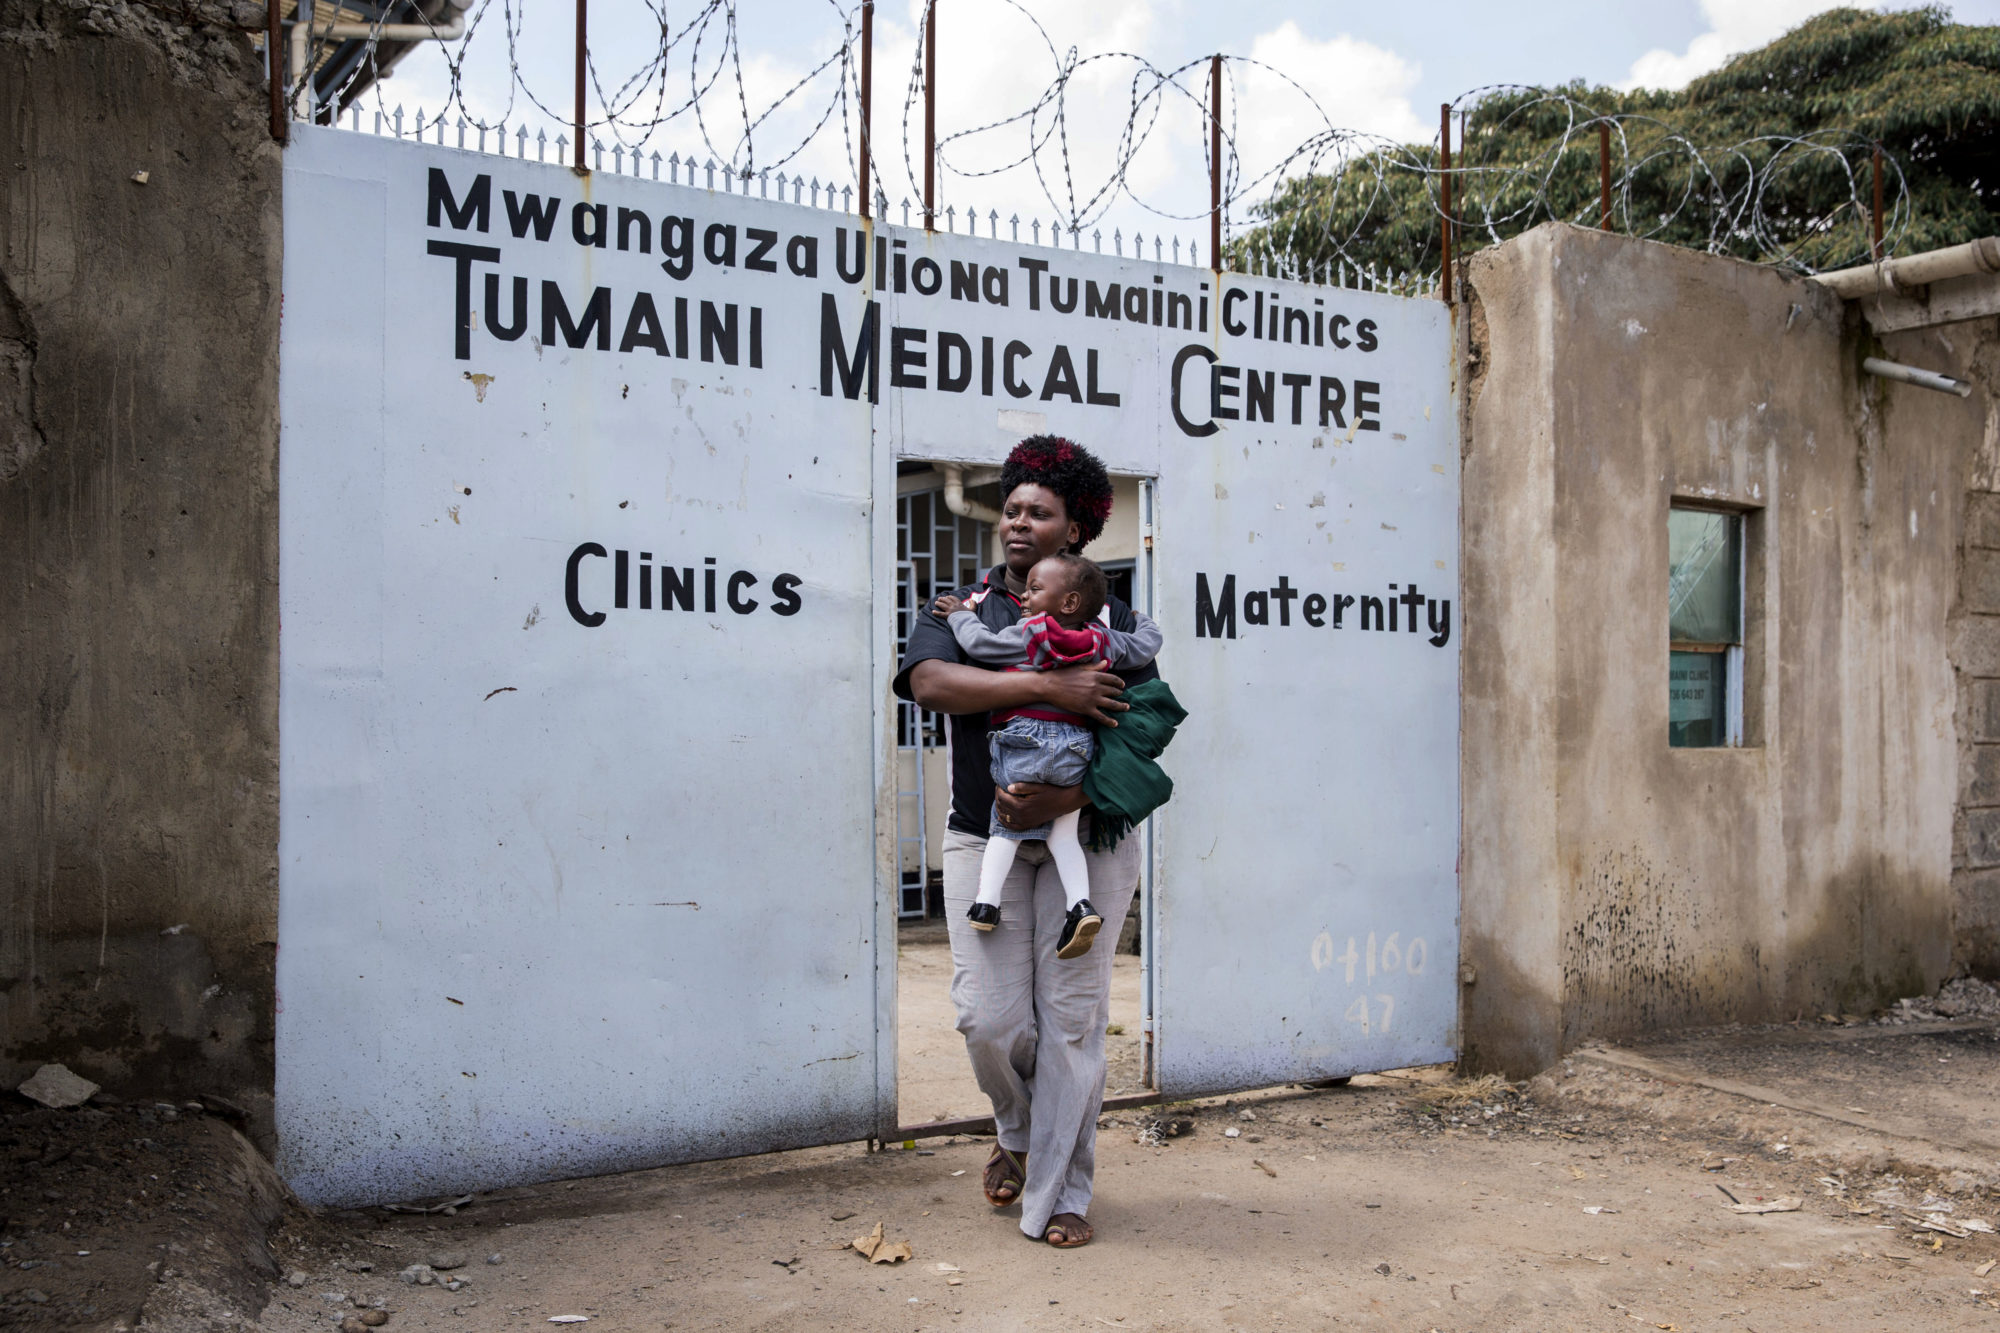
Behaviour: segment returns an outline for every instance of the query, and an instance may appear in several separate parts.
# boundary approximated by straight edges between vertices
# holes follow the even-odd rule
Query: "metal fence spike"
[[[403,135],[404,107],[399,103],[393,111],[393,125],[395,137],[401,139]]]
[[[601,140],[593,138],[591,144],[593,151],[592,170],[602,170],[603,146]]]
[[[517,157],[525,160],[525,148],[527,140],[527,132],[524,126],[517,128],[516,136],[517,144]]]
[[[989,234],[992,239],[997,239],[997,230],[998,218],[997,209],[989,209]]]
[[[623,156],[622,144],[615,143],[612,150],[613,158],[613,174],[622,174]]]
[[[1123,253],[1122,246],[1122,231],[1118,229],[1114,229],[1114,254],[1122,257]]]
[[[425,131],[426,121],[425,113],[420,107],[415,114],[415,138],[421,143]]]
[[[706,176],[706,188],[712,191],[714,187],[715,164],[713,158],[705,159],[704,165]]]
[[[457,119],[457,147],[461,149],[465,148],[466,131],[468,127],[466,119],[462,114]]]
[[[902,215],[902,224],[906,227],[910,225],[910,212],[911,204],[909,199],[906,196],[902,201],[901,205]]]
[[[760,197],[769,198],[770,171],[768,167],[763,169],[759,177],[760,191]],[[780,180],[780,194],[782,199],[782,174]]]
[[[1041,226],[1039,219],[1031,219],[1031,227],[1033,239],[1033,243],[1038,246],[1041,244],[1040,234]],[[1016,233],[1016,239],[1018,239],[1018,230]]]
[[[843,212],[852,212],[852,198],[855,187],[843,185],[841,192],[842,201],[841,206]]]
[[[651,178],[655,181],[659,181],[661,158],[657,150],[653,150],[650,157],[652,173]]]

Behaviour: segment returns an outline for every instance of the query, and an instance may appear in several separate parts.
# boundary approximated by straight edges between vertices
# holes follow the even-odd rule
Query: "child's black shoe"
[[[1101,916],[1086,897],[1069,909],[1062,932],[1059,937],[1056,955],[1058,959],[1070,959],[1078,957],[1090,951],[1095,937],[1103,923]]]
[[[975,902],[969,908],[967,917],[974,928],[981,931],[993,931],[1000,921],[1000,910],[998,905]]]

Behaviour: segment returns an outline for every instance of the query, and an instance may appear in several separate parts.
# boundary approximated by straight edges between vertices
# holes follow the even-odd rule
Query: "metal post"
[[[924,66],[924,224],[927,232],[934,230],[935,206],[934,198],[936,150],[935,122],[936,102],[936,0],[928,0],[926,9]]]
[[[284,111],[284,88],[287,81],[281,36],[280,0],[267,0],[266,37],[268,71],[270,134],[274,141],[283,144],[287,142],[289,123]]]
[[[1440,153],[1441,227],[1441,280],[1442,298],[1449,307],[1453,302],[1451,275],[1452,263],[1452,199],[1451,108],[1448,104],[1441,104]]]
[[[1609,161],[1610,139],[1608,122],[1600,122],[1600,182],[1601,230],[1610,231],[1612,226],[1612,214],[1610,184],[1610,166]]]
[[[872,24],[874,0],[862,0],[861,13],[860,100],[859,199],[859,215],[863,220],[871,217],[870,161],[872,126]]]
[[[1221,216],[1222,183],[1220,113],[1222,82],[1222,59],[1219,54],[1212,57],[1211,68],[1210,164],[1211,170],[1211,267],[1219,273],[1222,267],[1221,244],[1222,225]]]
[[[575,0],[574,98],[573,131],[574,151],[574,169],[580,173],[586,170],[585,145],[587,18],[587,0]]]
[[[1883,257],[1883,157],[1879,143],[1874,147],[1872,159],[1872,209],[1871,262],[1880,263]]]

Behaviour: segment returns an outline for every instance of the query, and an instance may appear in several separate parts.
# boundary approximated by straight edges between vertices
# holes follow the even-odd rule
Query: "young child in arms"
[[[1115,670],[1142,667],[1155,657],[1163,640],[1156,622],[1135,612],[1136,626],[1130,634],[1112,630],[1097,619],[1108,593],[1104,572],[1093,562],[1068,552],[1041,559],[1029,573],[1021,621],[998,632],[987,628],[972,609],[985,594],[962,600],[949,595],[937,598],[932,611],[946,618],[959,644],[975,662],[1020,671],[1037,671],[1105,661]],[[1000,920],[1001,891],[1021,841],[1045,840],[1064,888],[1068,909],[1056,956],[1066,960],[1088,953],[1103,920],[1088,899],[1088,874],[1078,831],[1081,811],[1070,812],[1037,829],[1017,830],[1001,826],[997,803],[991,817],[977,896],[967,915],[975,929],[991,932]],[[1094,732],[1085,718],[1045,706],[1030,705],[995,712],[990,719],[991,774],[998,789],[1020,782],[1080,786],[1095,748]]]

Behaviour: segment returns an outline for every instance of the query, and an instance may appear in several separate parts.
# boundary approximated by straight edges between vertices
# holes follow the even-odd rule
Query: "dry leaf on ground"
[[[911,1258],[913,1253],[907,1241],[890,1242],[885,1239],[883,1223],[878,1222],[868,1236],[857,1238],[851,1242],[852,1248],[874,1263],[892,1263]]]

